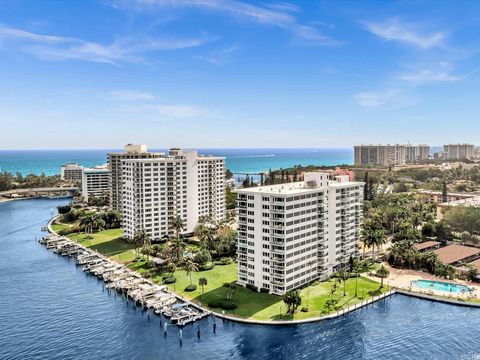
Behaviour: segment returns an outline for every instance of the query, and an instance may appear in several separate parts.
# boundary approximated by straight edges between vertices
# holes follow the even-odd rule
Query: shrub
[[[220,259],[216,261],[215,260],[215,265],[228,265],[232,263],[234,261],[229,257],[224,257]]]
[[[246,288],[256,292],[258,292],[258,288],[254,285],[250,284],[246,284]]]
[[[81,215],[80,211],[78,210],[72,209],[68,212],[63,214],[62,217],[63,221],[66,222],[73,222],[77,220]]]
[[[269,293],[269,289],[267,288],[260,288],[260,292],[263,293]]]
[[[207,265],[207,264],[211,263],[212,259],[212,258],[208,250],[204,249],[202,249],[194,255],[194,261],[201,266]]]
[[[309,312],[309,308],[307,307],[302,307],[301,310],[301,312]]]
[[[190,284],[192,285],[188,285],[184,290],[184,291],[189,292],[195,291],[197,288],[198,287],[194,284]]]
[[[198,268],[199,271],[205,271],[210,270],[214,268],[215,264],[211,262],[208,263],[203,265],[199,265]]]
[[[208,306],[212,308],[220,308],[224,310],[233,310],[238,307],[237,306],[234,302],[230,300],[221,299],[219,300],[214,300],[208,303]]]
[[[65,205],[63,206],[57,206],[58,213],[60,214],[64,214],[68,213],[71,209],[71,206],[69,205]]]
[[[172,284],[176,282],[176,278],[173,276],[167,276],[163,278],[163,283],[166,284]]]

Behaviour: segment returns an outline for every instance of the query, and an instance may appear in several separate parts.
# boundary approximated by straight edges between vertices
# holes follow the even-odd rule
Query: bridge
[[[80,192],[80,189],[77,187],[46,187],[42,188],[35,188],[13,189],[4,191],[0,191],[0,197],[6,197],[8,198],[18,196],[22,196],[31,197],[43,195],[64,194],[68,194],[73,196]]]

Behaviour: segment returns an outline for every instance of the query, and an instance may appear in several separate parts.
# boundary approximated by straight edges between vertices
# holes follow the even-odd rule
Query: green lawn
[[[61,230],[65,230],[69,228],[70,228],[70,226],[69,224],[59,223],[55,223],[51,225],[52,229],[56,232],[60,231]]]
[[[366,299],[378,291],[380,284],[365,278],[358,278],[358,298],[354,297],[355,289],[355,279],[348,279],[346,286],[346,297],[343,296],[343,283],[338,289],[334,295],[330,297],[330,289],[333,285],[333,281],[319,283],[301,291],[302,305],[293,317],[285,314],[286,308],[281,297],[273,295],[255,292],[238,285],[232,300],[239,306],[233,311],[226,312],[242,317],[263,320],[275,320],[302,319],[321,316],[334,311],[334,308],[327,309],[324,304],[329,298],[338,298],[337,306],[342,307],[350,306],[361,301],[362,294]],[[236,279],[236,263],[224,266],[216,266],[212,270],[192,273],[192,283],[197,285],[197,290],[192,292],[184,292],[185,287],[190,284],[190,279],[183,270],[177,271],[175,275],[177,283],[169,285],[170,290],[174,291],[187,298],[206,305],[209,301],[224,299],[231,290],[222,286],[225,282],[234,283]],[[204,296],[198,282],[199,277],[205,277],[208,281]],[[300,308],[308,304],[309,312],[301,312]],[[160,276],[154,280],[161,281]],[[220,313],[222,309],[214,309]],[[389,288],[383,287],[382,292]]]
[[[286,307],[281,297],[263,293],[258,293],[238,285],[232,299],[238,305],[235,310],[226,312],[240,317],[262,320],[276,320],[303,319],[321,316],[333,312],[337,309],[350,306],[361,301],[362,297],[367,299],[374,293],[379,293],[379,284],[364,277],[358,279],[358,296],[355,298],[355,279],[348,279],[346,285],[346,296],[343,296],[343,284],[339,285],[337,290],[334,294],[330,295],[334,281],[321,282],[301,290],[302,304],[294,316],[286,315]],[[185,287],[190,284],[190,278],[184,270],[175,271],[176,283],[169,285],[170,290],[196,302],[206,305],[211,301],[224,299],[232,290],[223,286],[226,283],[235,283],[237,274],[236,263],[222,266],[218,265],[209,271],[193,272],[191,276],[193,284],[197,285],[197,290],[190,292],[184,292]],[[127,263],[130,268],[140,273],[148,271],[146,261],[132,262],[135,257],[134,246],[122,239],[122,229],[110,229],[91,234],[91,239],[83,233],[73,233],[68,235],[69,238],[112,258],[118,262]],[[207,278],[208,284],[203,295],[197,281],[202,277]],[[149,270],[152,281],[162,283],[162,274]],[[54,224],[53,229],[57,231],[68,227],[68,224]],[[329,307],[324,304],[330,299],[338,299],[337,303]],[[305,312],[299,311],[303,307],[308,307],[309,311]],[[387,291],[386,285],[380,292]],[[214,309],[220,313],[222,309]]]
[[[130,262],[135,258],[134,245],[122,239],[123,232],[122,229],[107,229],[87,236],[83,233],[74,233],[67,235],[67,237],[99,252],[114,259],[119,262],[126,263]],[[90,236],[92,237],[91,239],[87,238]]]

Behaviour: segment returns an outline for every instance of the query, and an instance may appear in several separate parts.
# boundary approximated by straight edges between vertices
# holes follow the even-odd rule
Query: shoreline
[[[378,301],[383,300],[395,293],[395,289],[392,289],[380,295],[374,296],[369,299],[353,305],[341,310],[339,310],[323,316],[304,319],[292,320],[259,320],[234,316],[217,312],[194,301],[186,298],[174,291],[168,290],[171,293],[178,299],[195,307],[208,314],[221,319],[228,320],[240,323],[255,325],[281,325],[285,326],[316,322],[332,319],[339,317],[372,304]],[[60,216],[58,214],[50,219],[47,225],[48,232],[53,235],[60,236],[52,227],[53,222]],[[107,256],[104,257],[117,264],[118,262]],[[67,238],[69,237],[61,236],[76,244],[77,242]],[[131,271],[141,276],[138,272],[131,270]],[[154,284],[156,284],[148,279],[144,279]]]
[[[26,197],[8,198],[0,198],[0,204],[3,203],[5,203],[13,201],[27,200],[42,199],[57,199],[70,198],[73,196],[67,195],[63,196],[53,197],[44,197],[40,196],[36,197]]]
[[[395,294],[399,294],[426,300],[433,301],[459,306],[480,308],[480,303],[476,303],[472,302],[446,298],[429,294],[425,294],[400,288],[390,285],[390,290],[382,294],[370,298],[366,300],[348,307],[323,316],[304,319],[292,320],[260,320],[224,314],[213,310],[192,300],[186,298],[174,291],[167,290],[179,300],[195,307],[203,312],[223,320],[228,320],[244,324],[255,325],[289,326],[318,322],[337,318],[358,310],[385,299]],[[53,235],[60,236],[52,227],[53,222],[60,216],[58,214],[50,219],[47,225],[48,232]],[[107,259],[116,263],[121,264],[107,256],[103,256]],[[137,271],[128,269],[130,271],[141,276]],[[77,242],[62,235],[73,243]],[[156,285],[151,279],[144,279]]]

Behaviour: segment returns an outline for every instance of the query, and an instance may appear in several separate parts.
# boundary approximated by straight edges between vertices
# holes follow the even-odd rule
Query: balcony
[[[282,262],[272,262],[271,264],[271,268],[275,270],[282,270],[282,272],[285,268],[285,264]]]
[[[276,254],[283,255],[285,254],[285,249],[283,248],[279,249],[281,248],[271,248],[270,251],[272,254]]]
[[[283,286],[284,285],[284,281],[282,279],[274,278],[270,281],[273,285]]]

